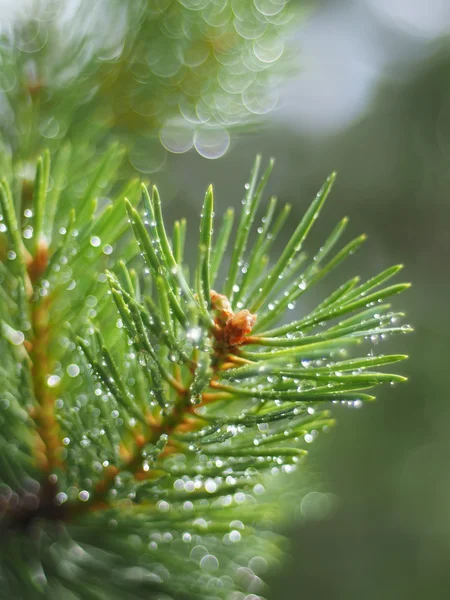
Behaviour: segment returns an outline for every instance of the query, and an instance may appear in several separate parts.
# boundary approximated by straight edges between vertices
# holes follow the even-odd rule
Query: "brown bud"
[[[243,341],[245,336],[251,332],[256,319],[256,315],[252,314],[248,310],[244,309],[230,317],[227,321],[225,329],[225,335],[228,341],[231,346],[240,345]]]
[[[210,295],[211,299],[212,309],[213,309],[216,323],[220,326],[225,326],[228,319],[234,315],[233,311],[230,303],[228,299],[225,295],[217,293],[212,289]]]

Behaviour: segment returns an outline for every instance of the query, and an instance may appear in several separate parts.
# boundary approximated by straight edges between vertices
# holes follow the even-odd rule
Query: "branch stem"
[[[61,461],[59,455],[61,445],[59,431],[59,425],[55,417],[55,399],[53,391],[48,385],[48,378],[54,369],[49,356],[49,348],[51,340],[51,335],[49,318],[50,306],[50,298],[45,298],[38,301],[33,307],[31,313],[32,326],[34,335],[30,354],[32,363],[32,376],[34,392],[37,403],[35,418],[39,435],[45,447],[45,456],[46,460],[45,471],[51,474],[56,467],[61,467]]]

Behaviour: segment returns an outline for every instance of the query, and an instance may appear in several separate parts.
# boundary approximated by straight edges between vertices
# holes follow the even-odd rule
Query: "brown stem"
[[[141,436],[135,440],[135,445],[134,450],[130,453],[129,458],[118,467],[111,466],[103,479],[97,484],[94,492],[87,503],[73,505],[68,513],[69,518],[83,514],[103,508],[107,505],[107,496],[114,484],[115,477],[122,471],[128,471],[134,474],[140,471],[143,463],[142,450],[145,445],[152,444],[156,444],[163,434],[170,436],[175,429],[183,422],[186,416],[191,410],[191,406],[188,402],[189,398],[185,388],[180,396],[178,404],[170,415],[163,417],[160,423],[154,423],[147,436]]]
[[[35,418],[39,435],[45,447],[45,454],[46,464],[42,465],[47,473],[52,473],[55,467],[62,467],[59,455],[61,447],[58,422],[55,417],[55,399],[54,394],[47,384],[47,379],[53,368],[49,355],[49,348],[51,340],[49,319],[50,301],[47,297],[36,303],[32,309],[31,317],[34,336],[31,349],[32,373],[34,392],[37,403]]]
[[[232,396],[228,393],[226,392],[222,392],[208,393],[206,392],[202,394],[202,402],[198,405],[196,406],[202,406],[216,401],[229,399]],[[214,387],[213,382],[210,383],[211,387]]]
[[[227,360],[235,364],[235,365],[239,365],[243,366],[245,365],[254,364],[253,361],[239,357],[240,356],[230,354],[227,358]]]
[[[39,464],[45,472],[52,473],[55,467],[62,467],[59,455],[61,445],[59,427],[55,417],[55,397],[47,383],[47,379],[53,370],[53,365],[49,355],[49,350],[51,342],[50,317],[50,311],[51,301],[50,297],[40,298],[31,305],[31,319],[33,334],[33,338],[30,345],[30,356],[32,364],[32,377],[35,397],[37,402],[37,406],[33,417],[36,423],[39,437],[36,450],[36,457]],[[37,247],[35,255],[27,257],[27,271],[30,282],[30,293],[32,293],[32,285],[38,281],[48,267],[49,255],[48,248],[45,242],[40,241]]]

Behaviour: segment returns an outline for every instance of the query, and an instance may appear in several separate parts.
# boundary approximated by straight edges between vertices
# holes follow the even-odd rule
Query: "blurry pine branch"
[[[394,266],[362,283],[357,277],[343,283],[309,313],[291,322],[287,314],[306,292],[358,249],[365,236],[340,244],[348,219],[343,219],[309,261],[304,253],[304,242],[332,187],[334,174],[327,179],[278,257],[269,258],[272,245],[282,233],[290,208],[271,197],[260,216],[263,191],[273,163],[259,177],[260,157],[256,159],[233,237],[233,210],[226,211],[219,227],[214,225],[213,189],[209,186],[203,204],[196,265],[184,261],[186,221],[176,221],[169,232],[164,224],[159,193],[134,181],[102,207],[94,201],[95,174],[86,194],[68,214],[65,194],[49,184],[58,179],[59,155],[51,168],[47,151],[38,160],[31,205],[24,210],[5,178],[0,186],[1,271],[0,512],[1,537],[0,586],[4,598],[193,598],[238,600],[263,597],[265,587],[259,576],[282,551],[282,539],[273,531],[284,510],[282,499],[264,495],[264,488],[280,469],[289,473],[300,464],[310,441],[332,425],[332,402],[357,404],[374,399],[367,391],[380,383],[401,381],[405,378],[378,369],[404,359],[404,355],[375,355],[371,341],[409,331],[386,300],[409,286],[390,282],[402,267]],[[100,157],[96,169],[108,180],[114,178],[115,165]]]
[[[12,147],[14,160],[33,161],[42,150],[42,137],[50,149],[57,148],[62,140],[69,140],[85,149],[75,160],[88,164],[95,149],[113,136],[132,146],[130,161],[140,171],[149,172],[158,168],[165,150],[183,152],[194,146],[203,156],[216,157],[224,153],[229,143],[229,130],[248,124],[273,108],[277,101],[277,87],[289,63],[285,46],[293,7],[287,0],[140,0],[76,0],[65,3],[61,0],[29,0],[11,26],[0,31],[0,96],[1,130],[4,138]]]

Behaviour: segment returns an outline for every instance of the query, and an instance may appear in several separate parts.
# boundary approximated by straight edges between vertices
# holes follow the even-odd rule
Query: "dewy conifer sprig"
[[[202,212],[197,263],[191,271],[184,259],[186,221],[176,221],[170,235],[165,228],[158,191],[134,182],[99,209],[93,199],[98,179],[95,174],[81,197],[71,201],[71,213],[61,208],[67,199],[50,164],[48,153],[38,161],[32,206],[24,206],[10,193],[18,184],[12,176],[0,184],[1,277],[0,506],[0,587],[7,598],[192,598],[241,600],[261,598],[265,588],[259,576],[280,553],[280,538],[266,524],[279,518],[283,508],[264,497],[264,486],[278,471],[291,472],[305,453],[305,446],[334,422],[330,414],[333,401],[355,405],[374,398],[366,391],[380,383],[403,381],[401,376],[377,371],[379,367],[404,359],[404,355],[375,355],[365,342],[410,330],[397,322],[403,314],[393,312],[385,299],[404,290],[409,284],[386,284],[402,267],[394,266],[362,283],[356,277],[344,283],[309,313],[291,322],[286,317],[297,301],[361,245],[364,235],[335,250],[348,222],[342,219],[309,263],[303,251],[304,242],[333,185],[334,173],[326,181],[277,259],[268,255],[288,215],[288,205],[277,210],[277,199],[271,198],[259,225],[256,218],[272,163],[259,180],[260,157],[255,162],[232,244],[233,210],[226,211],[216,236],[213,232],[213,189],[207,189]],[[104,180],[113,180],[114,164],[100,160],[98,170]],[[126,214],[135,240],[120,241],[129,229]]]

